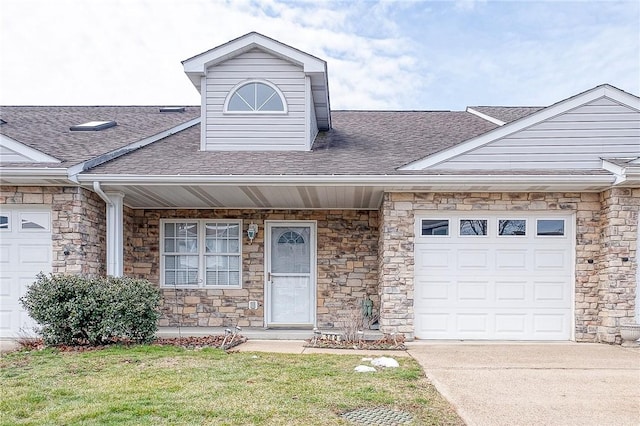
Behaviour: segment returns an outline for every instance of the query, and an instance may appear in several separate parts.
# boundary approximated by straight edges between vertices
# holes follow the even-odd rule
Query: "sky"
[[[181,61],[254,30],[318,57],[328,62],[329,89],[332,109],[385,110],[460,110],[473,105],[517,106],[546,106],[606,82],[635,95],[640,95],[640,0],[616,1],[398,1],[163,0],[1,0],[0,5],[0,105],[199,105],[200,96],[183,71]]]

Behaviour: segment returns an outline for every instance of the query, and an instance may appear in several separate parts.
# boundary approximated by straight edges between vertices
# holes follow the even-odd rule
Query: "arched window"
[[[254,113],[286,113],[286,105],[283,94],[273,85],[269,83],[261,81],[250,81],[237,86],[231,91],[225,103],[225,112]]]
[[[280,236],[278,240],[278,244],[304,244],[304,237],[298,233],[294,231],[287,231]]]

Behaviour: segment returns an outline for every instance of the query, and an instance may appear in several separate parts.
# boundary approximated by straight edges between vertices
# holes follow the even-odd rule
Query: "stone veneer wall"
[[[241,289],[162,289],[163,296],[161,326],[228,326],[235,325],[260,327],[264,325],[264,242],[264,220],[317,220],[317,317],[318,327],[340,327],[339,323],[367,294],[373,299],[375,308],[379,307],[378,292],[377,256],[378,232],[378,211],[332,210],[310,211],[256,210],[137,210],[125,208],[124,214],[125,244],[125,275],[148,279],[159,284],[160,273],[159,268],[160,219],[243,219],[243,246],[242,250],[243,284]],[[252,244],[248,244],[246,233],[247,226],[252,221],[259,225],[259,234]],[[249,300],[257,300],[261,304],[258,309],[252,310],[248,307]]]
[[[601,193],[602,211],[601,233],[602,247],[600,259],[599,307],[598,312],[600,321],[598,333],[598,340],[609,343],[620,343],[619,326],[626,322],[638,322],[640,318],[635,318],[637,284],[637,266],[638,211],[640,207],[640,189],[616,188]]]
[[[609,235],[601,235],[601,195],[597,193],[386,193],[380,211],[380,225],[381,237],[379,247],[379,289],[381,301],[381,331],[389,333],[404,333],[409,339],[413,338],[414,324],[413,320],[414,286],[414,224],[416,212],[437,210],[452,211],[490,210],[497,211],[559,211],[576,213],[576,232],[575,337],[577,341],[596,341],[598,337],[600,304],[608,290],[603,290],[601,285],[601,239]],[[631,284],[631,267],[624,275],[629,277],[625,300],[620,306],[627,308],[625,315],[631,316],[631,300],[635,295],[635,290]],[[635,226],[626,229],[626,242],[635,241]],[[614,330],[610,328],[599,337],[606,340],[605,335],[611,336]],[[614,232],[620,232],[623,228],[616,228]],[[637,196],[631,200],[637,203]],[[628,246],[630,255],[635,257]]]
[[[106,247],[105,243],[106,233],[106,208],[104,203],[95,193],[79,187],[2,186],[0,190],[0,204],[24,204],[47,205],[51,207],[52,213],[52,238],[53,252],[52,273],[58,273],[93,275],[104,275],[106,271]]]

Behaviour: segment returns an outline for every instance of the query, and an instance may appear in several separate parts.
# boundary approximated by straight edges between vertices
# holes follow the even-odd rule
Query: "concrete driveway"
[[[468,425],[635,425],[640,425],[640,350],[602,344],[568,343],[435,343],[413,342],[408,344],[410,355],[420,362],[427,376],[441,393],[455,408]]]

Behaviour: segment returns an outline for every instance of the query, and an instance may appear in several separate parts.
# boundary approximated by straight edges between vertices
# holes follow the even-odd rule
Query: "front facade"
[[[17,300],[38,272],[124,275],[147,279],[159,286],[163,296],[160,326],[314,328],[339,330],[370,299],[381,331],[422,339],[620,342],[619,325],[638,321],[638,211],[640,207],[640,98],[604,84],[548,107],[472,107],[460,112],[330,111],[326,62],[261,35],[252,33],[182,62],[187,75],[202,95],[200,107],[2,107],[0,221],[2,276],[0,337],[15,337],[31,325]]]

